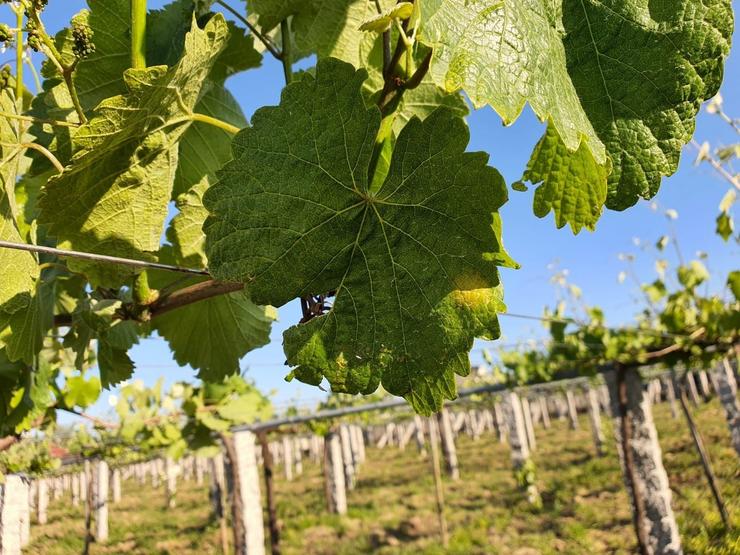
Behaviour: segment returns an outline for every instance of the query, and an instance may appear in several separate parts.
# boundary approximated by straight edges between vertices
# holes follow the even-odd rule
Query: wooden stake
[[[716,477],[713,471],[710,458],[706,450],[701,436],[696,426],[688,406],[685,389],[681,384],[678,384],[679,397],[679,401],[693,439],[694,445],[698,454],[706,477],[720,515],[725,528],[730,529],[730,521],[727,509],[716,482]],[[674,384],[676,379],[674,374]]]
[[[447,549],[449,542],[447,524],[445,514],[444,492],[443,487],[440,465],[440,459],[437,441],[438,433],[436,420],[430,417],[428,420],[429,426],[429,440],[431,456],[431,462],[435,485],[436,503],[441,542],[443,547]]]
[[[268,526],[270,537],[271,551],[272,555],[280,555],[280,533],[277,521],[277,517],[274,490],[274,461],[265,432],[260,432],[258,438],[260,443],[263,462],[263,467],[267,506],[268,512]]]

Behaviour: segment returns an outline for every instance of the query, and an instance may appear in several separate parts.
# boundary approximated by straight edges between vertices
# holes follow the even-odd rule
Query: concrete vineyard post
[[[365,460],[364,437],[362,429],[359,425],[355,425],[351,427],[352,436],[350,437],[354,438],[353,445],[353,454],[356,454],[355,458],[358,464],[362,464]]]
[[[527,439],[530,451],[536,451],[536,440],[534,432],[533,419],[532,420],[530,401],[525,397],[521,397],[522,411]]]
[[[195,473],[195,481],[197,486],[203,486],[204,476],[203,459],[200,457],[196,457],[194,465],[195,465],[194,471]]]
[[[72,477],[71,488],[72,486],[72,505],[75,507],[79,506],[80,498],[80,477],[79,473],[75,473]]]
[[[454,439],[453,429],[450,412],[445,407],[437,415],[438,424],[441,440],[442,451],[448,476],[453,480],[458,480],[460,476],[456,447]]]
[[[711,393],[709,381],[708,376],[706,371],[702,369],[698,372],[699,378],[699,383],[701,394],[705,401],[709,401],[711,397]]]
[[[688,371],[686,374],[686,381],[688,386],[688,390],[689,398],[694,405],[698,405],[699,401],[699,396],[696,383],[694,376],[692,372]]]
[[[602,456],[604,453],[604,439],[601,422],[600,405],[596,391],[590,387],[587,392],[588,408],[589,417],[592,433],[592,437],[597,455]]]
[[[566,397],[568,416],[571,429],[575,430],[579,428],[577,409],[575,399],[574,392],[570,389],[566,391]]]
[[[349,434],[349,430],[347,425],[341,425],[339,428],[339,433],[342,452],[342,457],[344,465],[345,483],[347,490],[353,490],[355,486],[355,469]]]
[[[667,399],[669,403],[672,417],[674,419],[678,419],[678,410],[676,402],[676,394],[673,382],[674,381],[670,379],[665,379],[664,383],[666,390]]]
[[[540,503],[539,493],[533,479],[534,475],[528,442],[521,402],[516,392],[510,390],[506,395],[504,404],[505,416],[508,427],[508,434],[511,451],[511,458],[515,474],[520,487],[525,490],[529,502],[536,505]]]
[[[414,435],[418,450],[421,455],[424,456],[426,455],[425,439],[423,422],[419,414],[414,416],[415,431]]]
[[[102,543],[108,540],[109,533],[108,512],[109,467],[105,460],[98,460],[94,466],[94,492],[95,530],[95,537],[96,541]]]
[[[265,551],[264,525],[260,486],[260,476],[257,461],[256,435],[249,431],[234,432],[233,438],[236,461],[231,461],[237,468],[238,483],[233,496],[239,495],[242,507],[242,525],[244,532],[244,552],[236,555],[264,555]]]
[[[38,486],[37,493],[38,497],[37,504],[37,520],[39,524],[46,524],[48,520],[48,515],[47,515],[49,499],[48,482],[46,478],[40,478],[38,481]]]
[[[166,507],[169,509],[173,509],[176,505],[177,481],[178,469],[179,471],[178,464],[170,457],[166,457],[165,462],[165,483]]]
[[[25,547],[30,543],[31,519],[31,483],[29,478],[23,475],[20,485],[18,494],[19,496],[20,518],[20,537],[21,547]]]
[[[224,462],[222,454],[218,454],[209,460],[210,470],[210,495],[213,507],[214,514],[218,519],[222,518],[224,513],[223,500],[225,489],[225,483]]]
[[[731,436],[732,445],[739,457],[740,455],[740,404],[737,397],[737,384],[734,373],[728,360],[724,358],[715,375],[715,379],[717,384],[717,393],[724,410],[727,423]]]
[[[353,425],[349,427],[349,444],[352,449],[352,459],[355,464],[355,473],[359,468],[361,461],[362,463],[360,452],[360,441],[358,432],[360,427]]]
[[[296,437],[293,442],[294,454],[294,462],[295,474],[299,476],[303,474],[302,448],[302,438]]]
[[[404,450],[411,439],[414,431],[414,426],[410,423],[404,423],[401,427],[401,432],[399,444],[399,449]]]
[[[639,374],[635,369],[622,367],[606,373],[614,419],[614,432],[624,478],[633,509],[633,520],[641,553],[676,555],[683,553],[676,520],[671,505],[672,495],[662,460],[662,456],[648,395]]]
[[[113,468],[111,475],[111,501],[115,504],[121,502],[121,472],[120,468]]]
[[[498,435],[499,443],[505,443],[507,435],[507,425],[505,421],[504,414],[500,403],[496,402],[494,405],[494,409],[495,425]]]
[[[317,463],[320,461],[321,455],[321,444],[320,439],[318,435],[313,435],[310,439],[310,453],[312,462]]]
[[[341,441],[339,435],[336,431],[330,431],[325,438],[324,443],[324,468],[327,502],[329,512],[343,515],[347,513],[347,504],[344,465],[342,458],[342,452]]]
[[[282,439],[283,464],[284,470],[284,476],[287,481],[292,481],[293,477],[293,445],[290,437],[286,435]]]
[[[5,477],[5,483],[0,485],[0,554],[5,555],[20,555],[25,533],[23,519],[28,507],[28,480],[24,477],[12,474]]]
[[[542,422],[544,429],[550,429],[551,425],[549,414],[549,410],[547,400],[544,395],[538,398],[538,403],[539,401]]]
[[[149,468],[151,480],[151,484],[152,488],[159,488],[159,468],[156,460],[149,461]]]

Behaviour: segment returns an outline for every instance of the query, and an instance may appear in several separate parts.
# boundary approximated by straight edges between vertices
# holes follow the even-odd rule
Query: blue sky
[[[729,186],[706,165],[693,166],[696,150],[687,145],[677,174],[663,180],[660,192],[653,200],[660,208],[655,212],[645,200],[624,212],[605,211],[594,232],[583,231],[575,237],[568,227],[556,230],[552,215],[539,220],[532,213],[533,187],[526,193],[510,191],[510,200],[502,209],[505,244],[509,252],[521,265],[521,270],[502,270],[506,301],[512,313],[540,315],[545,305],[554,305],[556,292],[550,281],[552,264],[569,271],[568,279],[582,288],[585,302],[603,307],[610,324],[628,323],[639,308],[639,293],[631,282],[618,283],[617,274],[626,268],[618,253],[635,253],[634,271],[641,281],[654,280],[654,251],[643,252],[634,240],[652,245],[662,235],[673,231],[663,212],[669,207],[680,215],[673,224],[684,258],[691,259],[698,250],[708,253],[707,265],[714,276],[709,288],[721,291],[727,271],[738,266],[740,249],[736,243],[724,243],[713,233],[718,204]],[[509,184],[519,179],[535,144],[545,129],[528,108],[512,127],[504,127],[499,117],[488,107],[472,113],[468,119],[471,136],[469,150],[482,150],[490,153],[490,163],[501,172]],[[288,384],[283,379],[286,372],[281,344],[282,332],[300,319],[298,305],[292,303],[280,309],[280,321],[274,326],[270,344],[247,355],[242,363],[251,377],[263,391],[275,390],[275,403],[281,407],[294,400],[307,405],[326,395],[316,388],[295,382]],[[283,80],[281,67],[267,55],[262,68],[231,78],[228,85],[249,117],[259,107],[278,103]],[[177,367],[164,340],[155,338],[144,340],[130,353],[138,368],[134,377],[151,384],[162,375],[167,383],[195,379],[193,369]],[[726,112],[740,118],[740,55],[735,50],[728,60],[722,92]],[[716,117],[702,112],[698,118],[695,139],[719,145],[737,142],[737,135]],[[545,331],[538,322],[503,316],[501,320],[504,337],[498,343],[513,343],[544,335]],[[51,1],[45,19],[49,31],[56,31],[86,4],[82,0]],[[471,356],[472,363],[480,363],[482,347],[495,348],[496,342],[478,341]],[[90,412],[99,413],[107,411],[107,392]],[[672,250],[662,254],[675,266],[676,259]],[[159,7],[166,2],[150,1],[151,7]],[[740,12],[740,1],[733,1],[733,7]]]

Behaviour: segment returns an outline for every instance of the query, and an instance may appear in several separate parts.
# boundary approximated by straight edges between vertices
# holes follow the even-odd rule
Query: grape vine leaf
[[[516,120],[527,102],[541,120],[551,118],[555,128],[569,149],[575,150],[582,141],[587,142],[598,162],[605,161],[604,147],[583,110],[578,94],[567,71],[567,58],[557,6],[561,3],[544,0],[530,0],[522,2],[506,2],[499,0],[425,0],[422,4],[422,23],[420,40],[435,50],[430,73],[437,84],[449,91],[465,90],[474,106],[490,105],[508,126]]]
[[[24,149],[18,145],[23,141],[18,135],[18,123],[8,118],[0,118],[0,239],[16,243],[24,243],[18,225],[18,210],[15,199],[15,186],[18,174],[18,168]],[[0,267],[2,274],[0,281],[0,328],[3,327],[4,314],[8,316],[28,306],[31,301],[35,283],[39,275],[36,259],[31,253],[3,248],[0,251]],[[0,90],[0,110],[6,113],[17,113],[17,106],[8,90]]]
[[[4,346],[8,357],[13,361],[22,361],[30,365],[43,346],[44,332],[52,327],[54,300],[54,284],[36,280],[30,300],[27,306],[10,314],[0,312],[0,349]]]
[[[249,0],[248,5],[250,13],[258,14],[258,21],[264,30],[270,30],[286,18],[292,16],[292,29],[295,35],[294,40],[301,52],[316,53],[320,58],[333,57],[367,69],[370,74],[364,88],[370,93],[375,93],[383,87],[382,68],[382,42],[375,33],[360,31],[360,25],[378,14],[375,4],[366,0],[323,0],[315,2],[284,0]],[[423,119],[438,106],[447,106],[463,115],[468,113],[467,105],[459,93],[452,94],[434,84],[431,77],[426,77],[418,88],[406,90],[395,113],[394,130],[397,134],[413,115]],[[394,0],[383,0],[380,5],[383,10],[391,12],[397,5]],[[417,51],[416,60],[421,60],[424,55]],[[397,32],[393,29],[392,40],[396,40]]]
[[[101,389],[101,381],[96,377],[92,377],[88,380],[81,375],[66,377],[63,394],[64,398],[64,402],[67,407],[73,407],[78,406],[84,409],[90,406],[97,400],[100,395]]]
[[[740,302],[740,271],[735,270],[730,272],[727,279],[726,284],[729,289],[732,293],[736,301]]]
[[[585,0],[506,2],[491,0],[426,0],[422,5],[423,23],[421,40],[436,49],[430,72],[437,83],[452,91],[463,87],[475,105],[490,104],[508,124],[518,116],[526,100],[541,119],[549,119],[562,145],[549,149],[558,155],[578,158],[568,166],[582,166],[586,152],[577,150],[584,140],[596,163],[605,165],[604,151],[612,161],[605,206],[619,211],[635,204],[640,197],[650,198],[657,192],[662,176],[675,172],[681,148],[690,138],[700,103],[715,94],[721,81],[723,61],[728,51],[734,21],[729,0],[683,0],[656,6],[646,0],[632,0],[620,3]],[[574,229],[592,225],[582,214],[600,211],[594,192],[603,188],[603,171],[595,173],[578,198],[591,200],[588,211],[561,213],[557,204],[552,203],[558,225],[568,220]],[[568,188],[562,172],[555,172],[544,181],[545,195]],[[552,130],[548,128],[544,142],[553,143]]]
[[[733,14],[730,0],[682,0],[658,6],[643,0],[622,3],[582,2],[568,1],[563,3],[564,42],[568,56],[568,69],[589,118],[605,146],[614,166],[608,181],[607,208],[622,210],[636,203],[640,197],[650,198],[656,194],[662,177],[676,172],[681,149],[693,135],[696,115],[702,102],[716,94],[722,81],[724,59],[728,55],[733,27]]]
[[[180,143],[179,161],[172,194],[176,198],[205,180],[205,187],[215,180],[215,172],[230,159],[230,145],[232,136],[223,130],[204,123],[196,122],[187,130]],[[221,120],[241,128],[246,127],[247,121],[237,101],[229,91],[222,86],[215,86],[206,92],[196,106],[195,111]]]
[[[64,339],[64,346],[73,350],[76,354],[76,366],[82,370],[87,359],[86,355],[92,341],[97,340],[97,363],[100,374],[100,381],[103,387],[107,388],[129,378],[134,370],[134,365],[127,353],[132,346],[138,343],[138,325],[135,321],[117,319],[115,315],[121,306],[121,301],[107,299],[91,302],[87,299],[79,302],[76,311],[72,314],[73,324]]]
[[[393,132],[397,136],[410,119],[415,116],[423,120],[437,108],[441,106],[447,107],[461,117],[467,116],[469,111],[468,106],[459,92],[450,93],[435,84],[430,76],[426,75],[417,87],[405,90],[394,112]],[[369,75],[364,85],[368,102],[384,88],[384,78],[382,73],[383,61],[383,52],[382,41],[373,33],[366,33],[361,49],[362,66],[368,71]],[[413,59],[417,68],[429,50],[425,48],[418,48]],[[397,40],[397,32],[391,32],[392,41]]]
[[[541,218],[554,211],[556,224],[559,229],[569,223],[574,233],[578,233],[584,226],[592,231],[601,215],[607,194],[607,178],[609,171],[609,162],[605,165],[598,164],[585,144],[581,144],[575,152],[570,152],[561,140],[553,126],[548,124],[547,131],[537,144],[522,179],[533,184],[543,183],[536,190],[534,196],[534,214]]]
[[[277,312],[272,306],[258,306],[251,301],[249,294],[244,291],[238,291],[195,303],[158,316],[152,322],[152,326],[168,343],[178,364],[191,366],[199,370],[199,378],[210,381],[218,381],[229,375],[239,373],[239,360],[248,352],[268,343],[272,322],[277,319]],[[178,198],[179,213],[173,219],[167,235],[173,247],[164,247],[161,252],[160,261],[196,267],[206,267],[207,263],[204,251],[205,239],[202,228],[208,214],[202,203],[202,196],[209,183],[204,180],[192,189]],[[173,281],[172,274],[152,273],[151,283],[155,287],[162,288]],[[198,278],[178,284],[180,288],[197,282]],[[193,337],[201,338],[194,342]]]
[[[89,114],[105,99],[128,92],[122,75],[130,66],[131,47],[130,26],[130,0],[88,0],[89,9],[82,10],[73,20],[90,26],[97,51],[78,62],[73,77],[83,110]],[[159,9],[150,11],[147,18],[147,65],[175,65],[182,56],[186,36],[193,24],[194,12],[194,0],[176,0]],[[253,38],[232,22],[227,22],[229,29],[229,40],[214,64],[208,79],[214,83],[203,88],[220,87],[228,76],[261,65],[261,56],[254,47]],[[67,88],[53,64],[45,64],[42,71],[48,79],[44,81],[44,91],[35,99],[33,114],[41,118],[49,118],[78,122]],[[61,162],[68,163],[72,155],[74,129],[54,129],[54,137],[42,132],[41,126],[37,126],[42,144],[50,146]],[[73,47],[74,42],[69,29],[62,29],[54,39],[67,64],[74,61]],[[45,158],[36,158],[43,169],[48,163]],[[202,28],[206,18],[198,18]],[[187,136],[182,140],[188,142]]]
[[[295,377],[313,384],[326,377],[335,391],[372,392],[381,383],[391,393],[405,396],[418,412],[429,413],[455,394],[454,375],[469,373],[468,353],[475,337],[495,338],[499,333],[497,314],[505,309],[496,266],[516,266],[501,246],[498,209],[506,200],[506,188],[498,171],[488,166],[486,153],[464,153],[469,137],[465,123],[446,108],[435,111],[423,122],[413,118],[397,139],[387,177],[378,191],[370,192],[369,162],[380,123],[380,110],[365,105],[361,88],[368,73],[329,57],[318,62],[315,77],[309,74],[284,89],[280,105],[256,111],[252,124],[233,139],[233,159],[219,174],[219,181],[204,194],[204,203],[210,214],[204,225],[210,270],[216,279],[242,281],[254,302],[280,306],[297,297],[334,292],[336,296],[329,312],[286,330],[283,344]]]
[[[366,0],[316,0],[308,2],[304,0],[248,0],[248,13],[257,15],[259,24],[263,30],[268,31],[279,25],[281,21],[290,17],[291,26],[296,46],[301,53],[315,53],[320,57],[332,57],[344,60],[358,67],[362,67],[363,51],[366,33],[360,30],[360,26],[367,20],[378,14],[376,3]],[[381,0],[380,5],[383,10],[390,9],[396,4],[396,0]]]
[[[48,225],[50,234],[57,237],[59,246],[63,248],[142,259],[152,259],[159,248],[178,161],[178,142],[191,123],[190,114],[199,98],[203,84],[227,39],[228,29],[222,17],[218,14],[201,30],[194,21],[186,40],[183,58],[174,67],[154,66],[143,70],[131,69],[123,74],[129,93],[108,99],[98,105],[98,115],[76,133],[75,142],[81,147],[63,172],[49,181],[39,202],[40,210],[39,222]],[[85,273],[94,285],[117,285],[130,276],[130,270],[114,266],[103,267],[85,262],[69,261],[70,268]],[[75,203],[66,202],[71,197],[77,199]]]
[[[212,381],[222,380],[226,376],[236,374],[240,371],[240,360],[248,352],[268,343],[272,322],[277,319],[277,312],[272,306],[256,306],[245,291],[237,291],[188,305],[158,316],[152,320],[152,326],[168,343],[178,364],[182,366],[188,365],[199,370],[198,377],[203,380]],[[198,278],[185,281],[181,286],[191,285],[198,282]],[[155,277],[151,284],[167,283]]]

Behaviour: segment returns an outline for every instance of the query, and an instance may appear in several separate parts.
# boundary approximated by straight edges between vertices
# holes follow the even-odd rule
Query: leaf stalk
[[[132,37],[131,48],[131,67],[137,69],[143,69],[147,67],[146,56],[146,30],[147,8],[147,0],[131,0],[131,33]]]
[[[281,22],[282,53],[281,57],[286,85],[292,81],[292,38],[290,32],[288,19],[286,19]]]
[[[239,132],[240,128],[228,123],[213,117],[204,114],[196,113],[191,113],[190,118],[191,120],[207,124],[221,129],[231,134],[235,134]]]
[[[282,59],[282,55],[268,37],[261,32],[245,17],[234,8],[222,0],[216,0],[216,3],[228,11],[249,29],[251,33],[255,36],[276,59],[280,60]]]

